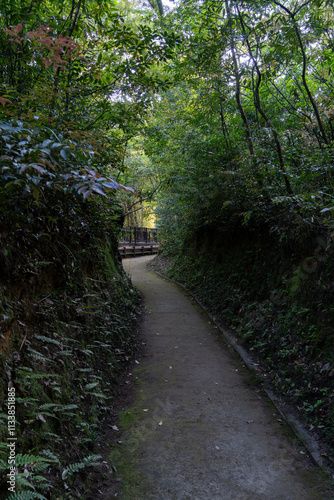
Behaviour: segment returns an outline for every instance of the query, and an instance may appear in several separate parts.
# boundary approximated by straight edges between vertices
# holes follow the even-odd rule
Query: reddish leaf
[[[12,104],[12,102],[10,100],[3,97],[0,97],[0,102],[4,107],[8,101],[10,103]]]
[[[45,166],[49,166],[50,167],[54,170],[55,170],[55,168],[53,164],[52,164],[47,160],[42,160],[40,163]]]
[[[29,166],[41,174],[46,173],[48,173],[47,170],[46,170],[41,166],[37,164],[32,164]]]
[[[126,191],[130,192],[135,195],[136,195],[135,190],[133,188],[119,184],[119,187]]]
[[[47,60],[43,58],[42,60],[43,64],[44,62],[45,68],[47,68],[53,64],[52,61]]]

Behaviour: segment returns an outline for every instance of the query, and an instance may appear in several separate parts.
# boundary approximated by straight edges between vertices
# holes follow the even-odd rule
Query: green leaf
[[[97,184],[93,184],[92,189],[91,187],[92,191],[93,191],[104,196],[106,196],[106,195],[101,185],[100,185],[96,183]]]
[[[69,148],[63,148],[60,152],[60,156],[66,161],[68,160],[70,156],[70,152]]]
[[[115,181],[105,181],[101,183],[103,184],[102,185],[108,188],[113,189],[117,189],[119,188],[119,184]]]

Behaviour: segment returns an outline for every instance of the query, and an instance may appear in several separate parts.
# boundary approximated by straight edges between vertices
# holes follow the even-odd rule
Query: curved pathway
[[[156,500],[326,500],[332,498],[325,488],[324,474],[312,463],[303,447],[289,433],[271,405],[256,386],[250,383],[248,372],[239,360],[233,358],[217,338],[217,330],[202,310],[174,284],[146,270],[146,264],[153,257],[142,257],[123,261],[124,266],[134,283],[144,294],[146,312],[143,324],[143,334],[146,345],[146,354],[138,366],[139,385],[134,405],[123,416],[134,420],[125,433],[122,449],[128,465],[125,469],[122,492],[117,498]]]

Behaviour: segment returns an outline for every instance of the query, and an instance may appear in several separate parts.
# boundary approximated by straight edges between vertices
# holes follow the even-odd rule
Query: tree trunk
[[[231,29],[230,37],[231,41],[231,48],[234,71],[236,82],[236,98],[237,106],[241,116],[243,123],[246,135],[248,145],[254,170],[256,171],[255,158],[254,146],[251,132],[246,114],[242,105],[241,98],[240,78],[240,74],[236,54],[235,41],[233,31],[233,29]],[[225,5],[227,16],[228,21],[231,28],[232,23],[232,19],[230,7],[228,0],[225,0]],[[258,180],[258,184],[262,189],[263,185],[262,180]]]

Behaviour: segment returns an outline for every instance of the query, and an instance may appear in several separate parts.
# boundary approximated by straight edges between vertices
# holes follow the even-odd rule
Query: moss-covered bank
[[[100,435],[103,420],[113,408],[113,398],[117,389],[118,376],[122,373],[135,348],[136,340],[133,333],[139,305],[139,296],[122,269],[116,240],[117,209],[104,202],[83,203],[79,201],[69,204],[60,196],[47,206],[19,198],[12,204],[4,205],[0,222],[1,242],[0,260],[1,276],[0,280],[1,370],[0,449],[1,469],[0,498],[89,498],[84,479],[90,466],[99,462],[100,458],[94,453],[94,446]],[[10,471],[8,440],[11,436],[15,438],[15,488],[9,491],[8,475]],[[15,388],[15,425],[8,427],[7,387]]]

